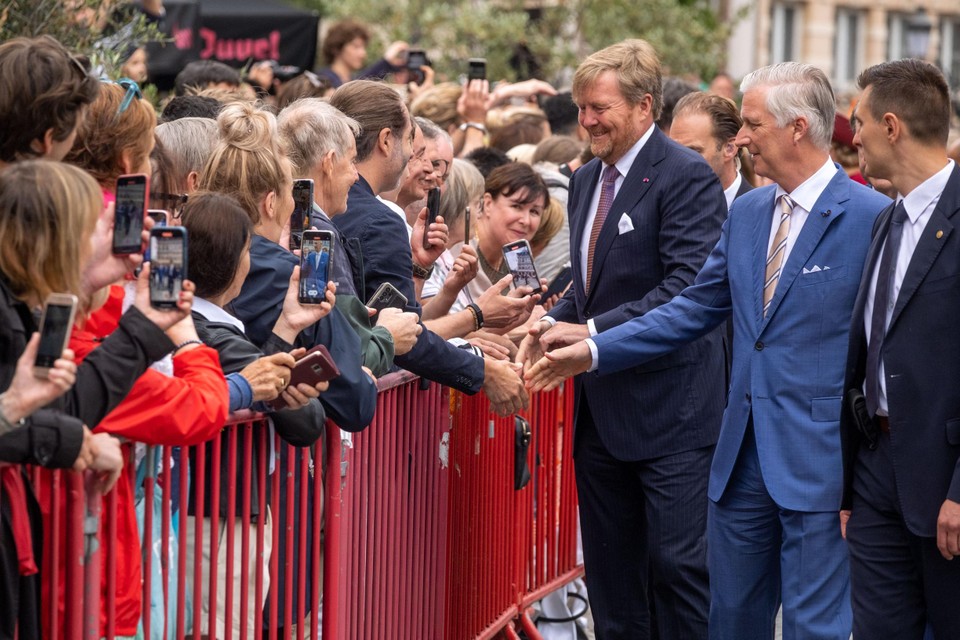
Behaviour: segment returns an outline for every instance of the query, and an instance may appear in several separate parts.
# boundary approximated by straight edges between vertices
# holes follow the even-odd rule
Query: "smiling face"
[[[774,117],[767,108],[767,95],[769,88],[760,86],[749,90],[744,94],[741,112],[743,124],[736,138],[737,146],[746,148],[751,155],[756,173],[779,183],[782,177],[788,173],[791,163],[795,161],[794,146],[794,122],[789,122],[783,127],[778,126]]]
[[[400,206],[426,198],[426,182],[426,178],[432,171],[432,166],[426,155],[427,143],[420,127],[416,127],[412,145],[412,154],[409,158],[401,185],[398,200],[404,202]]]
[[[652,98],[647,94],[643,100],[632,106],[621,93],[615,71],[608,70],[602,73],[579,93],[577,100],[579,111],[578,119],[580,124],[590,135],[591,152],[607,164],[612,164],[618,161],[640,138],[652,124],[651,108]]]
[[[504,195],[491,196],[490,192],[483,195],[483,211],[477,217],[481,237],[486,241],[485,253],[499,251],[502,245],[522,239],[531,240],[539,226],[544,207],[544,197],[526,204],[522,203],[528,199],[528,189],[522,188],[508,196]]]
[[[347,147],[339,157],[335,152],[330,158],[329,163],[330,169],[324,182],[327,192],[324,203],[320,206],[330,216],[337,215],[346,211],[349,189],[358,180],[358,174],[355,163],[356,157],[356,145],[354,140],[350,137]]]

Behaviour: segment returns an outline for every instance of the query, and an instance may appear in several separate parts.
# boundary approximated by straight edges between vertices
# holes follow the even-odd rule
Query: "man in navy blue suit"
[[[602,380],[594,373],[578,377],[576,391],[575,469],[579,496],[586,579],[598,639],[698,639],[706,637],[709,594],[706,560],[707,476],[723,408],[725,372],[719,332],[713,332],[675,352],[619,377]],[[691,282],[717,240],[726,211],[722,188],[713,171],[697,154],[669,140],[654,124],[662,108],[661,71],[655,50],[643,40],[628,40],[593,54],[579,66],[573,82],[573,96],[596,159],[578,170],[570,181],[569,206],[573,287],[522,343],[520,358],[529,364],[541,348],[556,348],[628,321],[670,300]]]
[[[853,313],[845,390],[849,401],[843,415],[845,443],[844,508],[850,510],[845,530],[850,551],[854,637],[919,640],[928,625],[937,640],[960,637],[960,479],[960,341],[956,327],[960,312],[960,237],[955,228],[960,219],[960,170],[946,152],[950,115],[949,88],[940,70],[920,60],[902,60],[869,67],[858,79],[863,93],[857,108],[855,140],[870,176],[891,181],[899,197],[877,220]]]
[[[742,126],[736,143],[751,153],[758,174],[777,183],[750,191],[734,201],[720,239],[694,283],[666,305],[572,347],[550,353],[528,372],[533,390],[558,383],[564,376],[592,369],[605,385],[613,376],[669,352],[723,323],[733,313],[733,362],[730,392],[710,475],[708,541],[711,596],[709,638],[727,640],[773,640],[777,612],[782,603],[784,640],[848,640],[851,630],[849,563],[838,520],[842,489],[840,415],[849,324],[874,221],[890,199],[853,182],[830,160],[829,149],[834,119],[834,95],[825,74],[808,64],[784,63],[754,71],[743,80]]]

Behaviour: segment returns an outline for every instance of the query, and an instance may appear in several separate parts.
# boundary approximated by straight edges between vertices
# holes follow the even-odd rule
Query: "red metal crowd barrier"
[[[359,434],[349,434],[327,424],[324,488],[321,478],[321,441],[311,451],[283,444],[262,416],[238,415],[219,437],[201,446],[184,448],[129,446],[129,464],[121,485],[102,500],[91,479],[72,473],[34,470],[32,477],[45,516],[43,578],[45,586],[44,637],[78,639],[135,635],[138,620],[145,638],[324,638],[328,640],[441,638],[463,640],[513,634],[516,621],[534,638],[538,637],[524,611],[544,594],[581,575],[576,561],[577,515],[572,463],[572,395],[568,389],[534,396],[528,417],[534,432],[527,459],[533,476],[526,488],[514,490],[514,421],[493,416],[483,396],[467,397],[433,383],[423,390],[418,378],[402,373],[383,378],[374,424]],[[128,598],[131,576],[142,575],[140,616]],[[140,549],[125,547],[131,527],[139,527]],[[134,523],[132,510],[136,501],[140,518]]]

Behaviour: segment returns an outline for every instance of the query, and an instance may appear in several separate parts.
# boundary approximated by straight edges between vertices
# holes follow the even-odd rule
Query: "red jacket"
[[[149,369],[139,378],[128,396],[94,430],[153,445],[189,446],[209,440],[221,430],[228,417],[229,398],[225,379],[215,350],[204,346],[177,354],[173,359],[174,378]],[[106,636],[106,548],[113,545],[116,550],[116,635],[135,636],[141,613],[142,596],[140,535],[137,528],[132,481],[133,474],[126,469],[115,488],[117,495],[117,535],[114,541],[103,540],[103,518],[101,522],[102,597],[101,604],[101,636]],[[116,328],[122,311],[123,287],[113,286],[106,304],[89,318],[82,330],[75,328],[69,343],[79,362]],[[49,579],[44,581],[43,604],[45,611],[52,602]],[[60,621],[64,620],[63,611],[65,600],[62,586],[54,602],[61,608]],[[70,526],[66,518],[66,490],[61,494],[61,521]],[[50,518],[50,495],[41,496],[45,519]],[[57,541],[45,540],[45,550],[55,543],[64,548],[65,539]],[[41,491],[49,494],[51,483],[43,482]],[[61,557],[61,577],[67,559]],[[50,533],[50,526],[44,525],[45,534]],[[46,612],[42,618],[45,623],[49,618]]]

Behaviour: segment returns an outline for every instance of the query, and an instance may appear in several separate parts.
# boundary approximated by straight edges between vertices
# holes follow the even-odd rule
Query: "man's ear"
[[[721,151],[722,157],[726,162],[737,156],[738,148],[734,141],[736,137],[730,137],[723,145]]]
[[[380,130],[378,136],[377,145],[385,155],[390,156],[394,142],[392,131],[390,128],[385,128]]]
[[[320,166],[324,175],[328,176],[332,175],[334,168],[336,154],[334,150],[330,150],[324,154],[320,160]]]
[[[801,139],[809,134],[809,122],[805,116],[799,116],[794,120],[793,127],[793,139],[795,144],[800,142]]]
[[[192,193],[196,190],[199,180],[199,175],[197,171],[190,171],[186,178],[186,189],[187,193]]]
[[[896,115],[890,112],[888,112],[883,115],[881,121],[886,131],[888,142],[892,144],[899,140],[905,132],[905,125]]]

